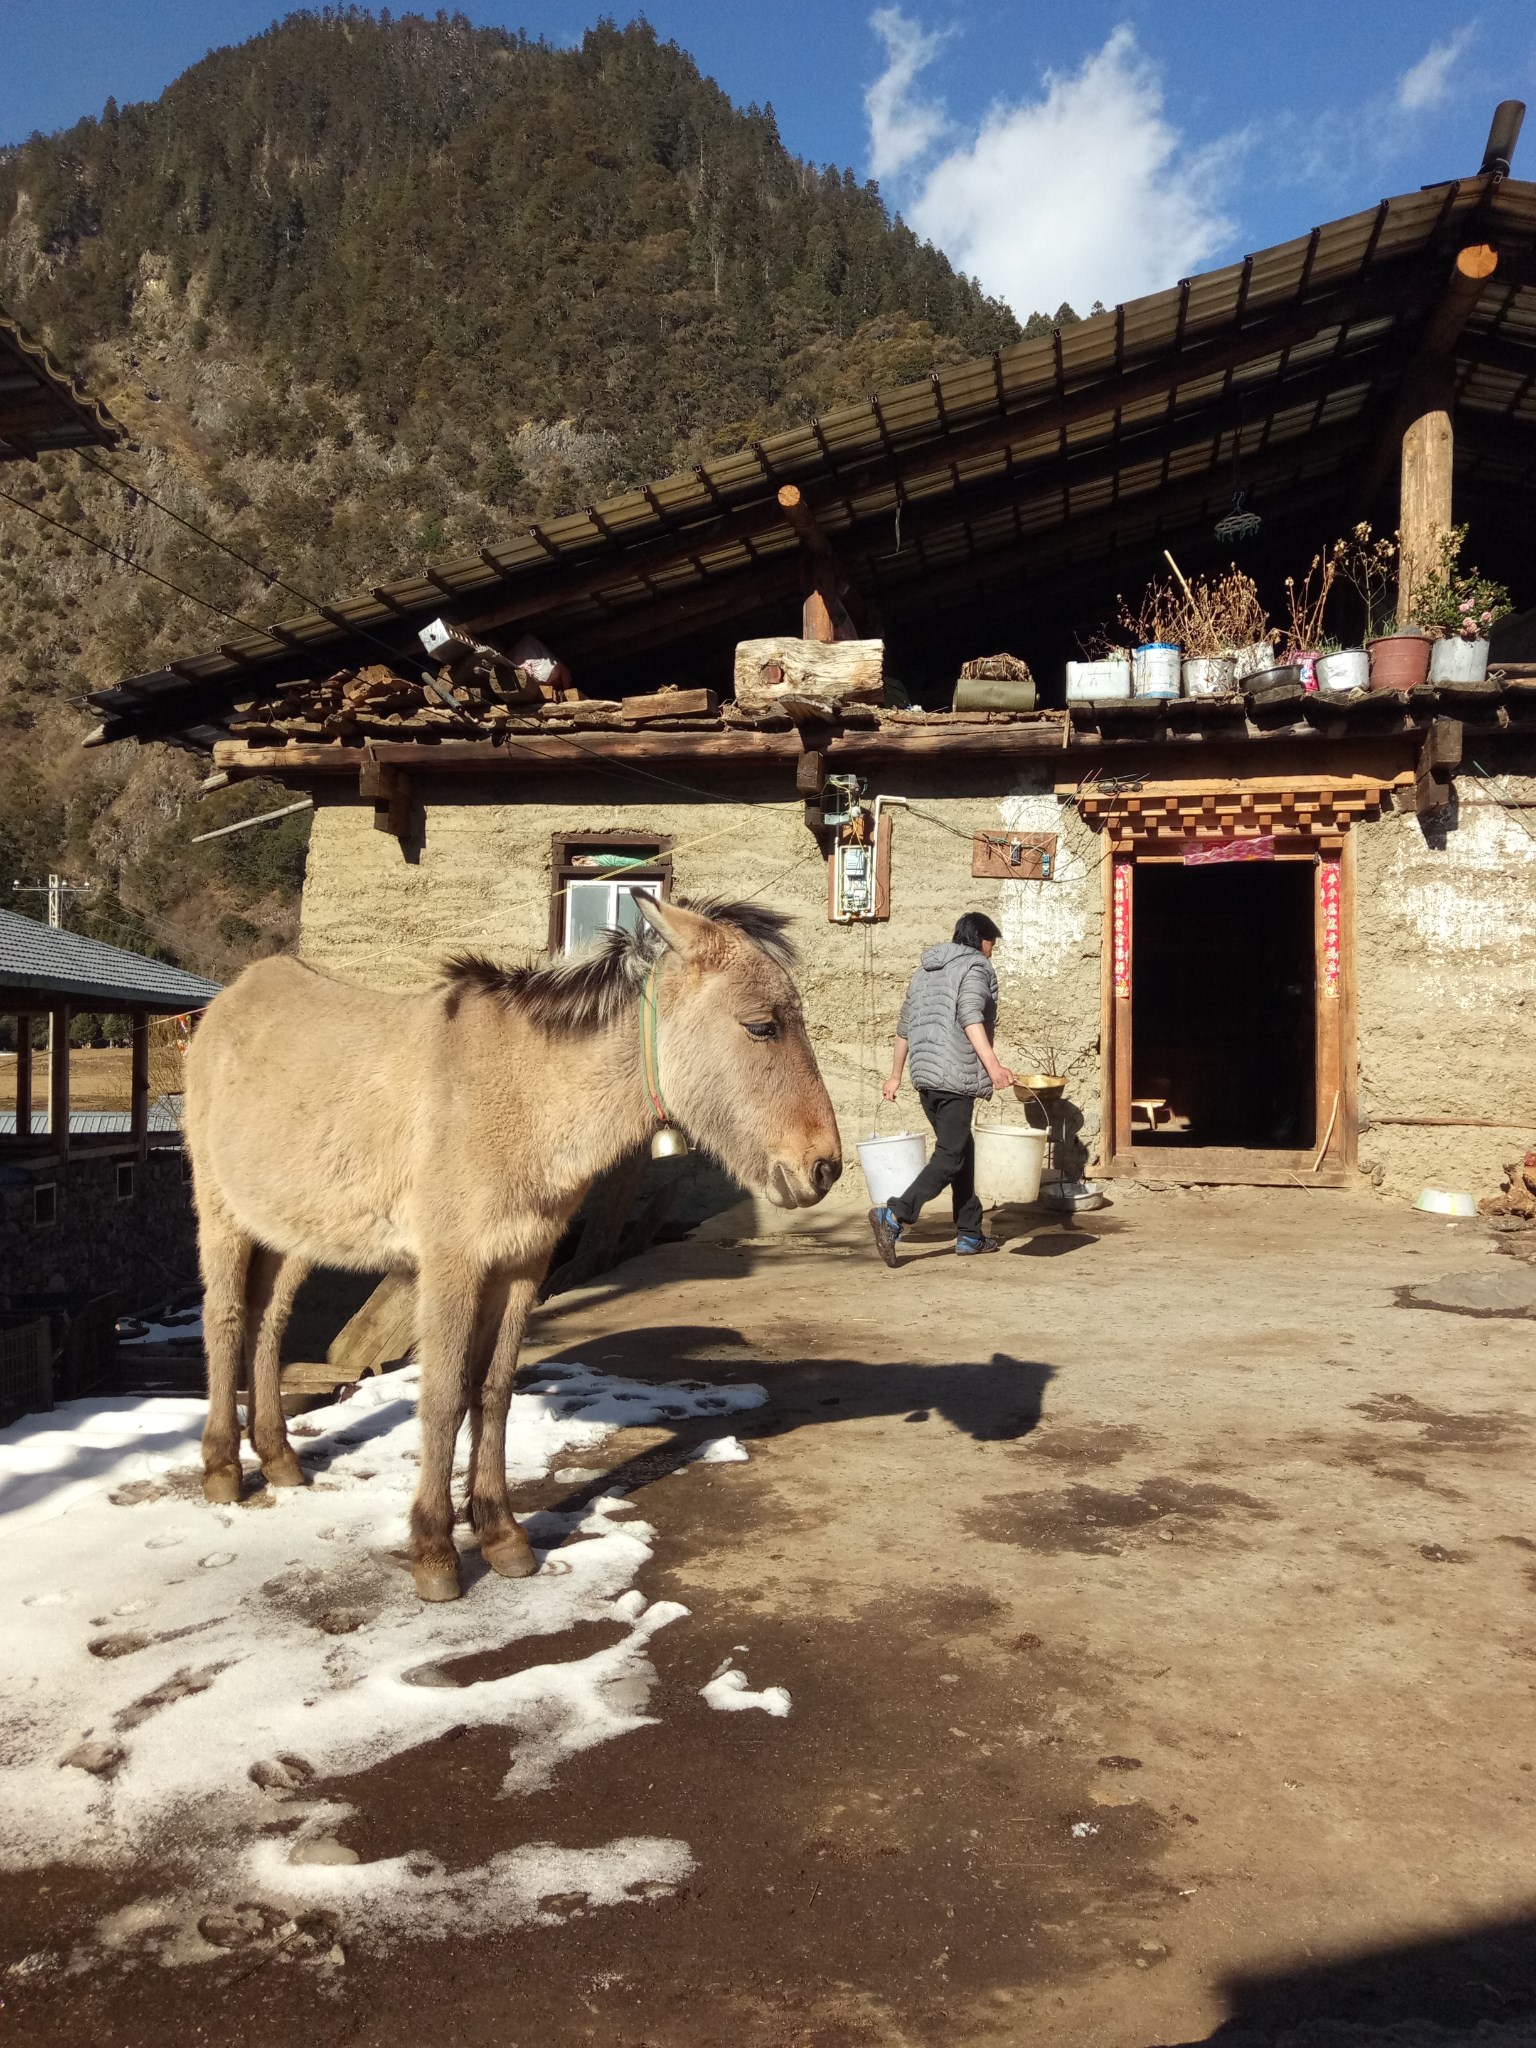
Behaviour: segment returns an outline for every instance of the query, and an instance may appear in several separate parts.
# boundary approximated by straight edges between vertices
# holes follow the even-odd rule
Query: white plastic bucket
[[[1486,678],[1489,656],[1489,643],[1486,639],[1468,640],[1455,636],[1435,641],[1431,651],[1429,675],[1432,682],[1481,682]]]
[[[1232,691],[1235,685],[1236,660],[1233,656],[1187,658],[1183,664],[1183,678],[1184,694],[1190,698],[1222,696]]]
[[[1131,694],[1131,664],[1127,657],[1092,661],[1069,661],[1066,666],[1066,695],[1068,703],[1089,703],[1129,698]]]
[[[1181,650],[1176,646],[1166,643],[1150,643],[1134,649],[1133,660],[1132,693],[1138,697],[1174,699],[1179,698],[1181,685]]]
[[[1009,1204],[1033,1204],[1038,1198],[1049,1133],[1015,1125],[997,1124],[978,1127],[975,1133],[975,1176],[977,1193],[985,1210]]]
[[[904,1132],[890,1136],[873,1136],[858,1142],[857,1151],[872,1205],[883,1206],[910,1186],[926,1163],[927,1150],[924,1138],[919,1134]]]
[[[1364,648],[1342,650],[1317,657],[1315,668],[1319,690],[1329,694],[1340,694],[1369,687],[1369,654]]]

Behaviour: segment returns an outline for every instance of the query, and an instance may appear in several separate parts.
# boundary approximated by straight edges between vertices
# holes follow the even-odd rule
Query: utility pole
[[[46,884],[28,885],[13,881],[13,891],[23,894],[45,894],[47,898],[47,923],[51,929],[63,928],[63,910],[66,897],[93,893],[93,885],[70,885],[58,874],[50,871]],[[48,1043],[49,1052],[47,1109],[49,1131],[56,1136],[54,1125],[54,1066],[55,1022],[54,1013],[50,1011]],[[29,1018],[24,1027],[29,1033],[31,1027]]]

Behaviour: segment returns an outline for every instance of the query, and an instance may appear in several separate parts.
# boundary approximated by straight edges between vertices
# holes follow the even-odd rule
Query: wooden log
[[[32,1039],[32,1015],[23,1011],[16,1019],[17,1048],[16,1089],[15,1107],[16,1113],[16,1135],[24,1139],[32,1134],[31,1107],[33,1064]]]
[[[1451,527],[1453,514],[1452,476],[1454,445],[1452,414],[1454,387],[1452,367],[1447,360],[1441,375],[1421,377],[1415,398],[1414,413],[1404,429],[1401,446],[1399,523],[1399,624],[1405,626],[1414,622],[1414,605],[1418,591],[1436,564],[1443,539]]]
[[[707,689],[675,689],[621,698],[621,713],[625,720],[650,720],[677,717],[693,717],[712,716],[718,712],[719,702],[714,692]]]
[[[51,1012],[50,1081],[51,1148],[61,1163],[67,1160],[70,1147],[70,1052],[69,1037],[71,1012],[67,1003],[56,1005]]]
[[[358,1380],[405,1356],[415,1343],[416,1297],[414,1276],[409,1273],[388,1273],[365,1302],[340,1331],[327,1349],[327,1365],[335,1370],[337,1383]]]
[[[877,640],[823,643],[784,636],[738,642],[734,668],[735,696],[737,704],[768,709],[799,696],[834,705],[846,701],[880,704],[884,695],[883,641]]]

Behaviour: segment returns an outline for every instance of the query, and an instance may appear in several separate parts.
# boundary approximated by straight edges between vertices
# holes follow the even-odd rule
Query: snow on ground
[[[120,1345],[163,1344],[176,1341],[201,1343],[203,1336],[202,1311],[200,1307],[157,1321],[144,1322],[137,1318],[123,1318],[118,1325],[118,1341]]]
[[[314,1790],[315,1782],[360,1771],[456,1727],[497,1726],[509,1734],[503,1798],[545,1786],[569,1756],[645,1724],[654,1675],[649,1638],[687,1611],[634,1588],[655,1536],[614,1488],[576,1513],[525,1518],[542,1567],[526,1581],[499,1580],[465,1550],[466,1596],[443,1606],[418,1602],[404,1564],[406,1521],[418,1460],[414,1368],[363,1383],[352,1398],[289,1425],[313,1482],[307,1490],[258,1490],[234,1508],[203,1503],[197,1449],[205,1404],[181,1397],[79,1401],[0,1433],[0,1504],[8,1562],[0,1605],[0,1868],[21,1871],[57,1861],[143,1875],[148,1892],[101,1923],[98,1948],[71,1959],[82,1968],[104,1949],[186,1963],[256,1942],[339,1961],[338,1938],[376,1942],[560,1917],[572,1907],[646,1898],[677,1885],[692,1866],[686,1843],[640,1836],[571,1846],[522,1842],[509,1805],[506,1850],[476,1869],[450,1872],[428,1852],[362,1865],[335,1832],[353,1809]],[[616,1427],[723,1416],[762,1404],[762,1387],[651,1386],[552,1363],[515,1399],[508,1442],[513,1483],[569,1468]],[[549,1638],[549,1662],[465,1683],[453,1664],[530,1637]],[[734,1706],[769,1704],[731,1673]],[[709,1446],[713,1462],[746,1455],[733,1437]]]

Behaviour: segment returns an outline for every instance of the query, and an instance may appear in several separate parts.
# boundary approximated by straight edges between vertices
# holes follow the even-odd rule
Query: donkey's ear
[[[702,965],[711,965],[729,949],[722,931],[711,919],[676,904],[665,903],[637,890],[632,898],[637,911],[667,946],[684,959]]]

